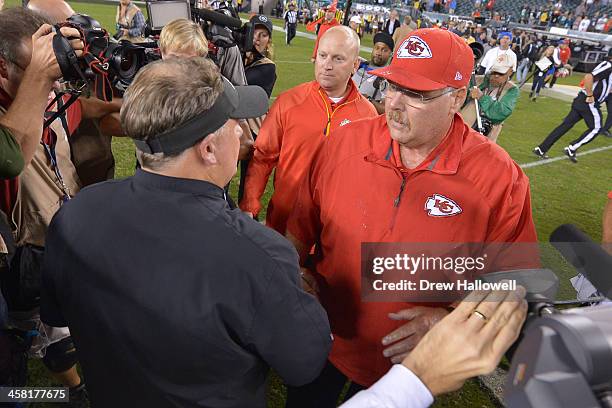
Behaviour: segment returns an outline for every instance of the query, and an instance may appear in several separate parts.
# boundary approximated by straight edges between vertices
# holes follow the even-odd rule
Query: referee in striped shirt
[[[533,150],[534,154],[542,158],[548,158],[546,154],[553,144],[572,128],[579,120],[584,120],[588,128],[579,138],[571,142],[568,146],[564,148],[564,152],[572,162],[577,163],[576,152],[579,148],[593,140],[598,134],[602,126],[602,114],[600,108],[601,103],[605,102],[611,89],[612,75],[612,48],[608,53],[608,59],[596,66],[590,74],[586,74],[583,80],[583,87],[573,101],[571,110],[560,125],[551,132],[544,141]]]
[[[285,22],[286,34],[286,45],[290,45],[291,40],[296,36],[297,21],[298,15],[297,11],[295,9],[295,4],[291,3],[289,5],[289,10],[285,14],[284,18]]]

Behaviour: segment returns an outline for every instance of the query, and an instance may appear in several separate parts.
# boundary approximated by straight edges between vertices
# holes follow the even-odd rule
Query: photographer
[[[116,22],[116,26],[117,32],[114,37],[119,40],[125,40],[136,43],[144,41],[144,38],[146,22],[143,14],[139,8],[130,0],[120,0],[118,7],[117,5]]]
[[[96,96],[92,95],[88,97],[94,99],[92,103],[105,104],[112,110],[113,105],[115,112],[100,120],[84,119],[69,140],[71,151],[71,157],[82,185],[85,186],[109,179],[114,178],[114,158],[111,145],[113,136],[122,136],[124,133],[121,128],[118,117],[121,104],[121,98],[114,97],[111,102],[103,102],[96,100]],[[64,0],[29,0],[27,8],[40,14],[54,25],[63,23],[76,14],[71,6]]]
[[[276,64],[272,61],[273,47],[271,38],[273,30],[272,24],[266,16],[256,15],[251,18],[250,23],[254,26],[253,39],[253,51],[245,53],[245,71],[248,84],[262,87],[270,98],[277,78],[276,71]],[[242,159],[240,163],[240,181],[238,195],[238,202],[242,199],[244,192],[244,185],[250,160],[248,159]],[[261,117],[247,120],[255,141],[265,115]]]
[[[244,60],[246,78],[249,85],[256,85],[262,87],[270,97],[277,78],[276,71],[276,65],[272,60],[273,54],[272,33],[273,29],[271,21],[265,16],[258,15],[251,17],[250,22],[253,26],[253,50],[246,53]]]
[[[51,29],[39,15],[21,7],[0,11],[0,111],[11,115],[13,104],[28,103],[38,112],[22,110],[24,116],[8,116],[13,121],[4,123],[20,141],[25,163],[31,161],[20,176],[0,185],[1,195],[4,199],[0,204],[2,210],[8,217],[16,245],[16,253],[12,260],[10,276],[2,276],[3,289],[11,312],[11,325],[25,331],[36,329],[43,334],[35,338],[35,342],[30,351],[31,355],[44,356],[43,361],[58,381],[71,388],[71,394],[80,399],[85,398],[84,388],[76,371],[76,353],[67,328],[52,328],[41,324],[38,316],[40,269],[45,242],[47,228],[54,213],[80,189],[80,182],[72,163],[68,138],[79,124],[81,117],[102,118],[111,112],[102,102],[85,99],[77,101],[43,130],[44,106],[53,100],[51,95],[46,102],[40,97],[25,101],[18,99],[19,89],[23,86],[49,93],[54,80],[62,76],[54,58],[47,58],[42,65],[34,57],[40,54],[31,50],[40,42],[35,33],[41,28],[37,35],[50,33]],[[46,114],[53,114],[66,102],[67,98],[59,98]],[[73,40],[69,44],[78,50],[84,48],[81,40]],[[73,29],[64,31],[69,35],[77,37],[79,32]],[[31,63],[36,70],[28,70]],[[46,36],[47,43],[52,40]]]
[[[484,135],[490,140],[495,143],[500,135],[504,122],[513,112],[520,94],[518,87],[510,80],[512,73],[512,64],[507,58],[501,58],[490,69],[488,75],[476,77],[477,86],[474,86],[470,91],[471,98],[478,101],[481,115],[487,124]],[[469,118],[465,117],[466,123],[473,123]]]

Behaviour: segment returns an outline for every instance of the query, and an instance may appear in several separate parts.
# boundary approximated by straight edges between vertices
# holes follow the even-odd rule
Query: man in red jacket
[[[255,151],[247,172],[244,197],[240,202],[240,209],[257,217],[261,209],[261,198],[272,170],[276,168],[274,183],[274,192],[269,204],[266,219],[267,225],[284,235],[286,220],[295,202],[295,194],[299,183],[310,167],[311,161],[324,139],[333,138],[336,130],[355,120],[376,116],[377,112],[371,103],[361,95],[351,78],[358,67],[359,38],[354,31],[346,26],[331,28],[322,38],[315,65],[315,80],[295,87],[281,94],[273,104],[263,123],[255,145]]]
[[[318,295],[330,318],[334,341],[327,366],[317,380],[307,386],[289,390],[289,406],[333,406],[347,379],[352,381],[347,397],[372,384],[410,352],[428,330],[448,313],[447,309],[431,304],[419,306],[410,303],[362,302],[361,243],[509,243],[537,241],[532,218],[528,178],[504,150],[468,127],[458,113],[465,99],[473,63],[472,52],[463,39],[448,31],[436,29],[415,30],[401,42],[390,65],[370,72],[387,80],[384,115],[351,123],[340,129],[321,147],[299,189],[292,214],[287,222],[287,236],[295,243],[303,266],[303,278]],[[523,268],[530,265],[519,259],[502,259],[504,269]],[[309,256],[314,245],[315,253]]]
[[[325,12],[322,24],[320,24],[311,59],[311,62],[315,62],[319,45],[320,40],[326,32],[328,30],[333,27],[341,25],[335,17],[337,10],[336,6],[337,5],[333,4],[323,9]]]

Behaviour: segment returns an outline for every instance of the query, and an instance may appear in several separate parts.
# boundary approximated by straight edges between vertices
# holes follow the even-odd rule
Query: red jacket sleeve
[[[506,188],[500,204],[492,216],[487,241],[489,243],[499,243],[500,245],[493,244],[496,254],[495,269],[500,270],[541,268],[538,240],[532,215],[529,180],[522,170],[514,163],[515,175]]]
[[[253,213],[255,215],[259,214],[262,207],[260,199],[264,191],[271,173],[278,163],[282,143],[283,133],[284,114],[282,111],[282,99],[278,98],[273,104],[265,118],[255,143],[255,149],[253,157],[250,162],[245,181],[244,195],[239,205],[242,210]]]
[[[310,170],[303,179],[297,192],[294,206],[287,222],[287,234],[291,234],[297,240],[302,243],[305,248],[311,248],[319,241],[322,228],[320,216],[320,198],[322,183],[321,175],[328,155],[327,143],[325,142],[320,145],[319,151],[314,157]],[[301,257],[306,254],[300,254]]]

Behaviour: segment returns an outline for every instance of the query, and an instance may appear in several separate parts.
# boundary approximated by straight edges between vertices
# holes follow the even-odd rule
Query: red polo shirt
[[[384,116],[357,121],[337,130],[334,138],[326,140],[320,153],[315,158],[309,175],[301,185],[292,214],[288,221],[287,231],[307,246],[317,244],[315,266],[319,280],[320,298],[328,314],[335,339],[329,360],[354,382],[369,387],[390,368],[390,360],[383,356],[382,337],[406,322],[391,321],[387,315],[410,306],[405,303],[361,303],[360,244],[364,242],[537,242],[531,211],[529,182],[522,170],[503,149],[472,130],[456,115],[448,135],[416,169],[404,169],[399,158],[399,146],[391,139]],[[460,207],[461,211],[450,216],[431,216],[426,209],[428,200],[437,194],[450,199]]]

